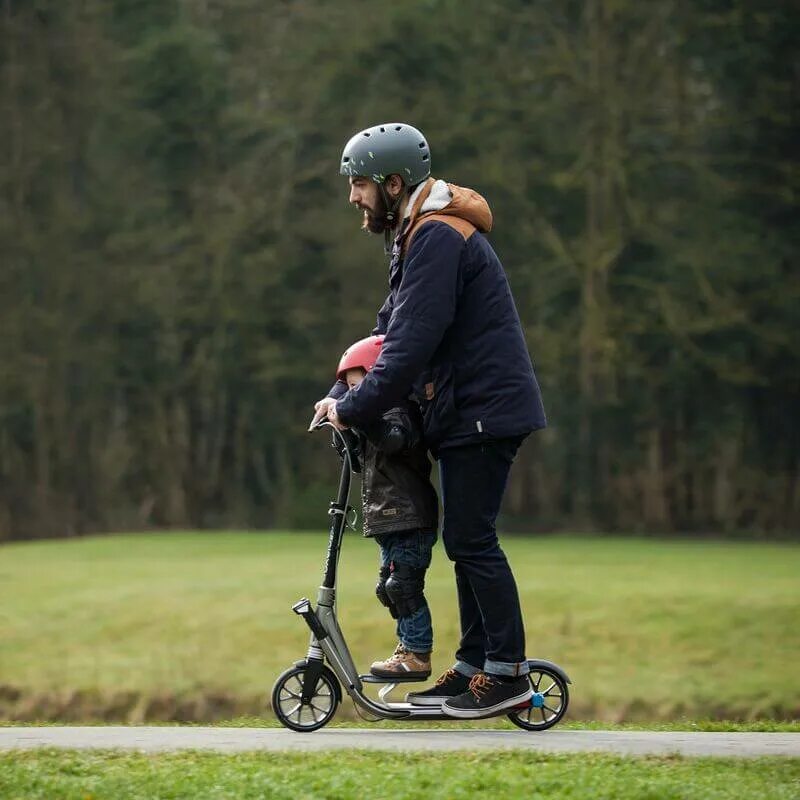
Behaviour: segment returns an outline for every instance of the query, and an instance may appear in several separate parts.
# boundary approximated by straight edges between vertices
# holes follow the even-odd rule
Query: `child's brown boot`
[[[409,677],[426,678],[430,676],[431,670],[430,652],[426,653],[417,653],[406,650],[402,644],[398,644],[392,656],[384,661],[377,661],[373,663],[370,670],[371,674],[377,677],[393,678],[400,677]]]

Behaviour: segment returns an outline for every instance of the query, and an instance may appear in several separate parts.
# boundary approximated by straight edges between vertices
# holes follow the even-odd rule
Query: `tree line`
[[[323,441],[304,432],[314,403],[327,389],[342,349],[369,332],[388,285],[380,241],[361,233],[337,165],[342,145],[355,130],[382,121],[405,120],[427,133],[435,176],[479,190],[496,216],[491,239],[506,268],[542,387],[550,427],[527,440],[514,468],[505,507],[506,524],[523,530],[572,529],[796,532],[800,518],[798,202],[800,131],[800,13],[795,3],[746,1],[520,0],[414,0],[405,3],[301,0],[93,0],[67,3],[4,0],[0,16],[0,539],[149,527],[322,526],[336,467]]]

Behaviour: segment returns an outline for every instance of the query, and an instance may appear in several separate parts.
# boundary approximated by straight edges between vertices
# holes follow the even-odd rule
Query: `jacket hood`
[[[493,221],[492,213],[486,200],[478,193],[471,189],[430,178],[411,195],[407,213],[409,220],[406,230],[410,229],[421,216],[430,213],[449,215],[463,219],[474,225],[477,230],[485,234],[491,230]]]

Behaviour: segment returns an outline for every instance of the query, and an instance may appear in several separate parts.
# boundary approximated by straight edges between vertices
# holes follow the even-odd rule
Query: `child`
[[[375,676],[390,678],[401,675],[425,678],[431,673],[432,625],[430,611],[423,592],[425,572],[430,564],[432,548],[437,538],[438,516],[438,498],[430,480],[431,464],[422,440],[422,422],[417,404],[405,399],[366,429],[357,431],[361,442],[362,462],[362,495],[364,536],[375,538],[380,548],[380,570],[375,595],[397,621],[396,629],[399,642],[392,656],[385,660],[373,662],[370,672]],[[372,336],[357,342],[344,352],[337,370],[337,378],[346,382],[350,389],[356,387],[376,363],[383,341],[383,336]]]

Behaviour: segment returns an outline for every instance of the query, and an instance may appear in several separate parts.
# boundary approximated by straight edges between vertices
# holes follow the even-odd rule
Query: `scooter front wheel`
[[[569,694],[566,682],[555,671],[542,667],[531,671],[528,676],[534,693],[530,701],[523,706],[516,708],[507,715],[511,722],[521,728],[531,731],[542,731],[550,728],[560,721],[567,709],[569,701]]]
[[[307,702],[302,701],[307,665],[298,666],[287,669],[278,677],[272,691],[272,707],[280,723],[290,729],[300,732],[310,732],[321,728],[333,718],[339,703],[340,691],[336,677],[328,667],[323,665],[319,676]]]

